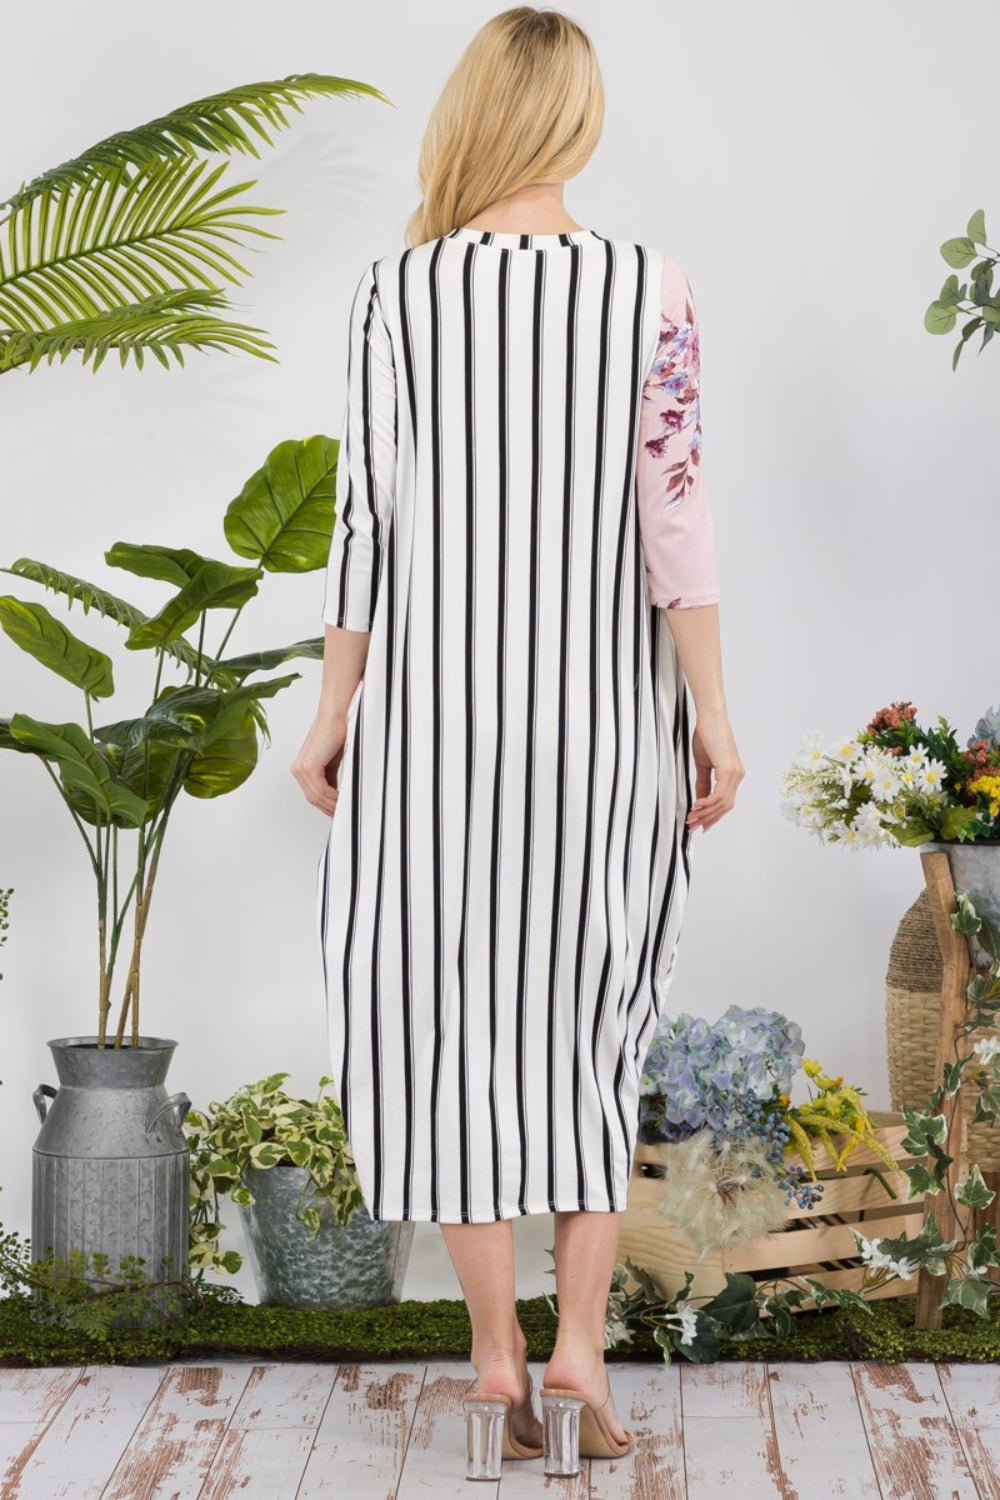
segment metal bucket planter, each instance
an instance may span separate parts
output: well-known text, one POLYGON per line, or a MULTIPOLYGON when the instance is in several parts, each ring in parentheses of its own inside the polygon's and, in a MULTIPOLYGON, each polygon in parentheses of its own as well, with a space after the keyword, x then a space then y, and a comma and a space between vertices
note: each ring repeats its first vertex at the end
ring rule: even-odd
POLYGON ((180 1126, 191 1103, 184 1093, 167 1096, 164 1082, 177 1042, 158 1038, 141 1038, 138 1047, 97 1047, 97 1037, 77 1037, 50 1041, 60 1088, 41 1083, 32 1096, 42 1124, 33 1152, 32 1257, 39 1260, 51 1253, 64 1260, 75 1250, 89 1259, 95 1252, 107 1255, 112 1276, 126 1256, 142 1256, 149 1279, 182 1278, 187 1275, 189 1228, 189 1149, 180 1126))
POLYGON ((320 1232, 314 1239, 297 1216, 296 1205, 310 1181, 309 1170, 284 1163, 265 1169, 248 1166, 243 1178, 256 1203, 239 1207, 260 1302, 300 1308, 366 1307, 400 1301, 415 1226, 412 1221, 374 1221, 362 1204, 345 1224, 339 1223, 329 1201, 316 1197, 314 1189, 306 1194, 305 1203, 315 1202, 320 1212, 320 1232))
MULTIPOLYGON (((948 854, 952 878, 956 890, 967 892, 977 910, 988 918, 996 928, 1000 931, 1000 841, 965 842, 929 842, 919 847, 921 851, 943 851, 948 854)), ((977 967, 988 967, 992 957, 979 941, 978 935, 968 935, 967 940, 971 963, 977 967)))

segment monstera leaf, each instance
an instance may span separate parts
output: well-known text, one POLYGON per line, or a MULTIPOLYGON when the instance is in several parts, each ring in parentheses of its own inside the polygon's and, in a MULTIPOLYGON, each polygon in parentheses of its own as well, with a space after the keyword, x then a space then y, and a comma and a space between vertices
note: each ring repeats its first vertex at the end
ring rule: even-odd
POLYGON ((109 697, 114 691, 112 664, 108 656, 79 639, 63 625, 43 605, 23 602, 11 596, 2 596, 0 600, 0 626, 12 641, 45 666, 95 698, 109 697))
POLYGON ((335 486, 339 442, 321 434, 301 441, 288 440, 278 444, 227 509, 224 526, 227 540, 237 555, 255 559, 267 571, 301 573, 321 569, 327 563, 334 520, 335 486))

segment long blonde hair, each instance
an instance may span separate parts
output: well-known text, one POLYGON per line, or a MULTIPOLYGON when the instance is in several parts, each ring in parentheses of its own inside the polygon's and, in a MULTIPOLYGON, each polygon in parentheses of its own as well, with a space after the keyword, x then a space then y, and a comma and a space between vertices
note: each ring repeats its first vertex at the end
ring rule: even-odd
POLYGON ((423 200, 406 225, 406 245, 415 246, 445 234, 468 221, 492 202, 532 182, 569 179, 582 169, 599 141, 604 115, 604 90, 595 51, 588 35, 575 21, 557 10, 518 6, 496 15, 475 34, 446 83, 428 121, 420 152, 418 174, 423 200))

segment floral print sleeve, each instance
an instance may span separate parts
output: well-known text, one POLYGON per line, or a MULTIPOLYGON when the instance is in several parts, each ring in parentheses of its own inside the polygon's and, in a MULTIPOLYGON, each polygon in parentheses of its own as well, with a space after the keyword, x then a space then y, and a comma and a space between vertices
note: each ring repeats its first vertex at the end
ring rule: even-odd
POLYGON ((651 604, 664 607, 687 607, 719 602, 713 519, 704 485, 701 446, 699 333, 690 284, 678 264, 665 256, 661 292, 660 332, 654 358, 643 388, 639 419, 636 485, 637 510, 651 604))

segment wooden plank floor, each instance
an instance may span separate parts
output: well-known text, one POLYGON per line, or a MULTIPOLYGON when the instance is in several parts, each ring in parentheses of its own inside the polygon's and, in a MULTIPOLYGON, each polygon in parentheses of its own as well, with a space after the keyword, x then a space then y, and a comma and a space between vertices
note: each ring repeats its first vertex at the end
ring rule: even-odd
MULTIPOLYGON (((1000 1368, 992 1364, 883 1364, 878 1362, 657 1364, 608 1361, 617 1405, 623 1421, 637 1433, 636 1451, 625 1461, 585 1461, 576 1479, 545 1479, 541 1461, 506 1462, 500 1482, 471 1485, 464 1477, 464 1425, 460 1401, 474 1374, 469 1363, 339 1365, 241 1362, 0 1370, 0 1500, 361 1500, 480 1500, 525 1500, 545 1494, 563 1500, 874 1500, 1000 1500, 1000 1368)), ((544 1366, 531 1365, 537 1387, 544 1366)))

